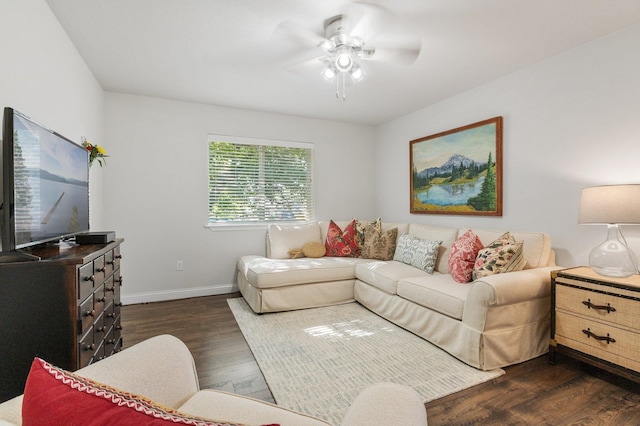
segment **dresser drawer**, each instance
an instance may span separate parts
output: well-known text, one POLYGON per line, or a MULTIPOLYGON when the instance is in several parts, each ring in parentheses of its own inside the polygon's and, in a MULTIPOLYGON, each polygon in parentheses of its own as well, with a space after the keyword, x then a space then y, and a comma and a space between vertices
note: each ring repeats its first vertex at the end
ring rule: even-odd
POLYGON ((640 315, 639 302, 633 299, 607 294, 597 292, 563 285, 556 285, 556 309, 573 313, 593 319, 601 321, 606 321, 619 326, 637 329, 640 329, 640 315))
POLYGON ((640 363, 637 359, 640 351, 640 334, 629 330, 619 328, 607 322, 602 322, 560 311, 557 311, 555 321, 555 339, 557 343, 624 367, 640 372, 640 363))
POLYGON ((91 328, 85 335, 78 343, 79 365, 80 368, 84 367, 88 365, 92 362, 96 346, 93 340, 93 331, 91 328))
POLYGON ((93 262, 82 265, 78 271, 78 299, 84 299, 88 295, 92 293, 93 289, 94 279, 95 279, 93 271, 93 262))

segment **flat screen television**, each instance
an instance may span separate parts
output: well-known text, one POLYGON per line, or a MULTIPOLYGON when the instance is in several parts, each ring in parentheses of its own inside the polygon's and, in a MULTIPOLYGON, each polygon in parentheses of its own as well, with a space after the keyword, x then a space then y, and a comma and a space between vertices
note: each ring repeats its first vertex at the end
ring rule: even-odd
POLYGON ((39 124, 23 114, 7 106, 4 110, 2 139, 3 209, 2 252, 13 252, 35 245, 64 239, 89 230, 89 171, 88 150, 55 132, 39 124))

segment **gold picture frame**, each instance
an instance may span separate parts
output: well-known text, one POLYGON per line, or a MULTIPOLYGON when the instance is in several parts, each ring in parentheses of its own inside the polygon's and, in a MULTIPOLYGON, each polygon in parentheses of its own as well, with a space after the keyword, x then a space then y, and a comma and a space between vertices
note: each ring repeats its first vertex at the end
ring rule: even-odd
POLYGON ((423 214, 474 215, 485 216, 502 216, 502 116, 493 118, 418 139, 410 141, 410 213, 423 214))

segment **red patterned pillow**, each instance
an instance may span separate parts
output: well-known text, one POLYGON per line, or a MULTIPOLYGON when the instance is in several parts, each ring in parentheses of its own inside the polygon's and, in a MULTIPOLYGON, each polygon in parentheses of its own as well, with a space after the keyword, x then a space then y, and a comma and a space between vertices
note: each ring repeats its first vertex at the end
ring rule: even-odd
POLYGON ((127 426, 152 425, 174 425, 178 424, 204 426, 240 426, 236 424, 208 420, 183 414, 169 408, 162 407, 145 398, 115 389, 58 368, 36 357, 33 362, 26 383, 22 406, 22 418, 24 426, 37 425, 100 425, 115 424, 127 426))
POLYGON ((484 247, 478 236, 474 234, 470 229, 459 238, 452 245, 448 263, 450 273, 455 281, 462 283, 466 283, 471 282, 474 266, 478 252, 484 247))
POLYGON ((325 242, 326 252, 326 256, 339 257, 360 257, 360 251, 357 242, 356 221, 354 218, 345 228, 344 231, 332 220, 330 221, 325 242))

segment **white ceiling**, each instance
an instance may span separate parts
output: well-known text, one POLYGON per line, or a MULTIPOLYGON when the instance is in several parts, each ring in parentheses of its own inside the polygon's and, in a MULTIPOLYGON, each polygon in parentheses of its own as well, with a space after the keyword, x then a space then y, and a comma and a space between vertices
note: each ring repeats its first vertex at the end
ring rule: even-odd
POLYGON ((347 11, 351 2, 343 0, 45 0, 99 82, 105 90, 362 124, 377 125, 404 115, 640 21, 640 0, 369 0, 392 11, 397 20, 368 44, 379 46, 399 35, 417 37, 422 41, 422 51, 412 66, 366 61, 367 78, 354 86, 347 86, 347 101, 335 99, 335 85, 320 77, 321 66, 292 72, 291 63, 306 58, 313 49, 274 35, 274 30, 281 21, 292 21, 321 35, 324 19, 347 11))

